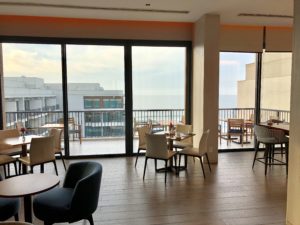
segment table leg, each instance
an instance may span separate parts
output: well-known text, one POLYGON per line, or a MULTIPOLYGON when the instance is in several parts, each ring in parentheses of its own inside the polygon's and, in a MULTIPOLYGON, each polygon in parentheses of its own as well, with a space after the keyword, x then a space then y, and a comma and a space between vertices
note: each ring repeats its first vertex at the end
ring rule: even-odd
POLYGON ((32 222, 32 199, 30 195, 26 195, 25 197, 24 195, 24 210, 25 222, 33 223, 32 222))
MULTIPOLYGON (((22 150, 21 155, 23 157, 27 156, 27 144, 23 144, 22 146, 22 150)), ((27 174, 27 166, 24 164, 22 164, 22 168, 23 174, 27 174)))

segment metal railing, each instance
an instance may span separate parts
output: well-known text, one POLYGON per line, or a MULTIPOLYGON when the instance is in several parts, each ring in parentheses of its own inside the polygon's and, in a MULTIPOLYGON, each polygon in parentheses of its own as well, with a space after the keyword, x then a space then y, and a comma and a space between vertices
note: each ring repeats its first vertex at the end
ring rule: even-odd
MULTIPOLYGON (((113 110, 98 110, 76 111, 70 111, 68 116, 73 117, 76 123, 81 125, 82 129, 82 137, 104 137, 125 136, 125 111, 122 109, 115 109, 113 110)), ((43 125, 51 123, 58 123, 59 119, 63 118, 63 111, 42 111, 38 112, 26 111, 24 112, 6 112, 6 122, 7 128, 14 128, 18 122, 22 122, 27 128, 35 128, 37 133, 41 133, 45 132, 45 129, 41 128, 43 125)), ((181 121, 184 114, 184 109, 159 109, 157 110, 133 110, 133 118, 139 123, 146 123, 151 120, 158 123, 171 121, 175 123, 181 121)), ((227 121, 230 118, 241 118, 247 120, 253 119, 255 111, 254 108, 221 108, 219 111, 219 123, 222 127, 222 131, 226 133, 227 121)), ((286 122, 290 121, 290 111, 271 109, 261 109, 261 120, 262 122, 266 121, 272 117, 286 122)))
MULTIPOLYGON (((241 119, 250 120, 254 121, 255 108, 220 108, 219 111, 219 124, 221 128, 222 132, 227 132, 227 120, 231 118, 241 119)), ((286 110, 269 109, 265 109, 263 107, 260 111, 260 122, 265 122, 270 119, 277 119, 285 122, 289 122, 290 120, 290 112, 286 110)))
MULTIPOLYGON (((82 128, 82 137, 116 137, 125 135, 125 109, 115 109, 113 110, 98 110, 76 111, 69 111, 69 118, 73 117, 76 124, 80 124, 82 128)), ((44 134, 46 129, 41 127, 46 124, 57 123, 63 118, 63 112, 61 111, 24 111, 20 112, 6 112, 6 128, 15 128, 17 123, 20 122, 26 127, 34 130, 36 134, 44 134)), ((167 121, 180 122, 184 113, 184 109, 159 109, 157 110, 133 110, 133 117, 137 121, 155 121, 159 123, 163 121, 167 121)))

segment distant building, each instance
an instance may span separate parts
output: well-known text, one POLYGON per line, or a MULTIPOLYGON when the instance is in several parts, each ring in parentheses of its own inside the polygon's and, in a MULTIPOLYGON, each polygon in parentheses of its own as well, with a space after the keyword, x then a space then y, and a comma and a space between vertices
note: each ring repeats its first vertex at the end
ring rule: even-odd
MULTIPOLYGON (((97 83, 68 83, 68 102, 69 116, 74 117, 76 122, 81 124, 83 129, 83 136, 87 137, 98 136, 117 136, 124 135, 124 93, 120 90, 106 90, 97 83)), ((36 127, 40 126, 44 123, 55 123, 60 118, 62 118, 63 105, 62 84, 56 83, 44 83, 44 79, 33 77, 4 77, 5 103, 5 110, 9 118, 7 118, 7 127, 15 126, 17 121, 22 121, 27 127, 36 127), (34 114, 27 115, 29 112, 34 113, 34 114)))

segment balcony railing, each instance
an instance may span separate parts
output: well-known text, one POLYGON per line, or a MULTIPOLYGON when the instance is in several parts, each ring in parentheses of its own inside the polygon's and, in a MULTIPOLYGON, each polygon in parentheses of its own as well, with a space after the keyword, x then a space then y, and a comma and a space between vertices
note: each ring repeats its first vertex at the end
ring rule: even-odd
MULTIPOLYGON (((82 125, 82 136, 87 138, 92 137, 110 137, 125 136, 125 111, 122 109, 115 109, 113 110, 99 110, 77 111, 70 111, 68 116, 73 117, 76 123, 82 125)), ((14 128, 18 122, 22 122, 26 127, 35 128, 36 132, 40 134, 45 132, 45 129, 41 128, 43 125, 51 123, 57 123, 63 116, 63 111, 43 111, 35 112, 29 111, 31 112, 6 112, 6 122, 7 128, 14 128)), ((170 121, 177 122, 181 121, 184 114, 184 109, 159 109, 157 110, 133 110, 133 117, 138 122, 147 122, 150 120, 155 121, 159 123, 163 121, 166 122, 170 121)), ((255 108, 223 108, 219 110, 219 123, 222 127, 222 131, 226 133, 227 119, 230 118, 240 118, 248 120, 254 117, 255 108)), ((265 121, 272 117, 275 117, 279 119, 288 122, 290 121, 290 115, 289 111, 270 109, 261 109, 261 121, 265 121)))
MULTIPOLYGON (((114 109, 112 110, 99 110, 77 111, 70 111, 68 115, 69 117, 73 117, 77 124, 81 124, 82 130, 82 137, 90 138, 93 137, 116 137, 125 135, 125 110, 121 109, 114 109)), ((12 128, 16 127, 17 122, 21 122, 28 128, 33 128, 37 134, 42 134, 46 131, 42 126, 46 124, 57 123, 63 116, 63 111, 41 111, 37 112, 27 111, 23 112, 6 112, 6 124, 7 128, 12 128)), ((180 122, 184 113, 184 109, 164 109, 162 110, 133 110, 133 116, 136 121, 148 121, 150 120, 158 122, 167 121, 180 122)))

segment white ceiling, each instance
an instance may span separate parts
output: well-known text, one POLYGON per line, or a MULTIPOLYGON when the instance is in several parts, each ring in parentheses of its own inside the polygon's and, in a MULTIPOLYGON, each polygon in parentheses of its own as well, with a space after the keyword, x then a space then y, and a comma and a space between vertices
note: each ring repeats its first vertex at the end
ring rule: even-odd
POLYGON ((124 20, 147 21, 165 21, 188 22, 194 22, 207 13, 220 15, 222 24, 264 25, 281 26, 292 26, 293 22, 293 18, 261 17, 241 17, 237 15, 240 13, 263 14, 282 15, 293 16, 293 0, 42 0, 0 0, 0 15, 20 15, 43 16, 65 17, 74 18, 92 18, 101 19, 124 20), (161 12, 154 12, 154 10, 173 10, 173 13, 161 12), (145 5, 150 2, 150 6, 145 5), (128 10, 119 10, 121 9, 130 9, 128 10), (187 11, 188 13, 180 12, 187 11), (38 6, 35 4, 42 4, 38 6))

